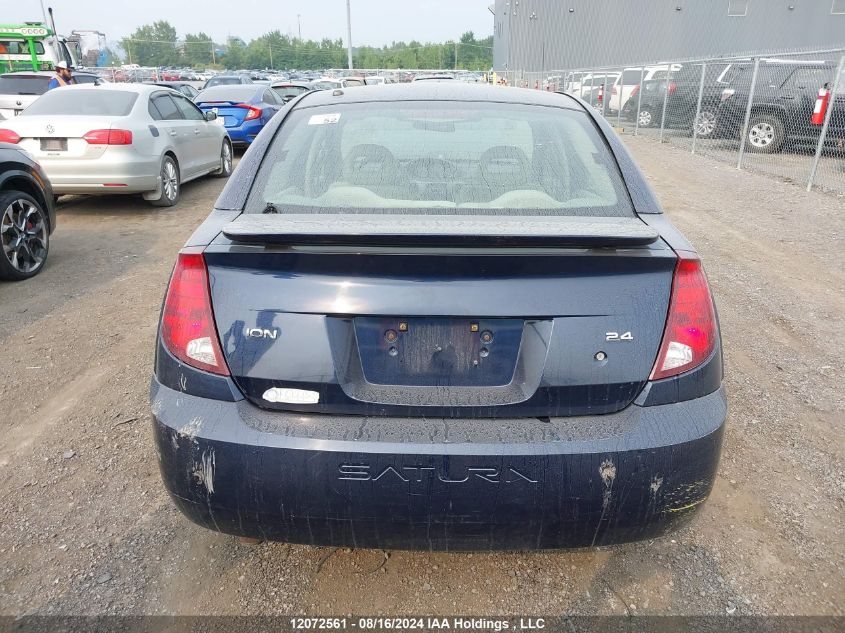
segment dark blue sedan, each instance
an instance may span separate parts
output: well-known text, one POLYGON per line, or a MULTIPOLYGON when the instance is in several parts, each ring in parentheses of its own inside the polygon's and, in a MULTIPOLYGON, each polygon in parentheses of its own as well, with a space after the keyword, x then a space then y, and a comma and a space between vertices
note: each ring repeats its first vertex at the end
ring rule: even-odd
POLYGON ((605 545, 657 536, 686 522, 707 499, 716 476, 726 416, 720 331, 706 275, 694 247, 673 226, 623 144, 604 118, 578 98, 534 90, 424 80, 411 85, 306 91, 275 117, 244 157, 208 217, 178 256, 161 315, 151 396, 155 443, 164 484, 182 513, 201 526, 242 537, 329 546, 447 550, 532 549, 605 545))
POLYGON ((224 85, 212 87, 201 91, 194 100, 197 106, 204 111, 214 111, 222 121, 233 144, 249 145, 263 128, 285 103, 271 88, 263 85, 248 84, 246 85, 224 85))

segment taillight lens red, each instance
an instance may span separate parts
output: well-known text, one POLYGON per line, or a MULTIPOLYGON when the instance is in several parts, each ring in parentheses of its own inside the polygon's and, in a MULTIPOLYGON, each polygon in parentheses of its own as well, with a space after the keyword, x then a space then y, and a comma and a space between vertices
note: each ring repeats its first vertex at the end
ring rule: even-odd
POLYGON ((202 253, 183 252, 179 254, 172 276, 163 308, 161 334, 164 345, 178 359, 190 366, 219 375, 229 376, 229 371, 224 359, 215 328, 210 298, 208 274, 202 253))
POLYGON ((19 135, 13 131, 8 129, 4 129, 0 128, 0 142, 10 143, 12 144, 16 144, 22 139, 19 135))
POLYGON ((718 336, 718 331, 711 293, 700 260, 681 257, 677 262, 673 280, 668 317, 659 353, 650 378, 654 380, 670 377, 693 369, 705 361, 714 350, 718 336))
POLYGON ((242 103, 236 107, 244 108, 248 110, 244 120, 252 120, 260 118, 262 112, 261 109, 242 103))
POLYGON ((633 88, 630 96, 633 97, 637 95, 640 89, 640 87, 639 85, 635 85, 633 88))
POLYGON ((98 129, 87 132, 82 138, 89 144, 100 145, 128 145, 132 144, 133 136, 131 131, 118 129, 98 129))
POLYGON ((671 95, 676 91, 677 87, 677 86, 674 82, 670 82, 668 86, 668 94, 671 95))

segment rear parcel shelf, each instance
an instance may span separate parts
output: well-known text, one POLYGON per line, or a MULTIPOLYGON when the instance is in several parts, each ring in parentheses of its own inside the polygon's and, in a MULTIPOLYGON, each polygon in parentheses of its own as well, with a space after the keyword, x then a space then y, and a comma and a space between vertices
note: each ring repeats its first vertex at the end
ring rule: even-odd
POLYGON ((235 242, 257 244, 304 245, 418 246, 447 247, 558 247, 579 248, 648 246, 658 240, 659 233, 636 217, 461 215, 408 215, 373 213, 282 214, 269 215, 259 214, 243 214, 222 228, 223 235, 235 242))

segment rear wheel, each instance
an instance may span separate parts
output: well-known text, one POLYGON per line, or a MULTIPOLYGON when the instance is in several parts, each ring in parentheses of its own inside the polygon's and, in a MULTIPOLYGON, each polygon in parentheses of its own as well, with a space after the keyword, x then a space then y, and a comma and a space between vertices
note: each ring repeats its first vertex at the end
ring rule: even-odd
POLYGON ((785 138, 783 122, 777 117, 772 115, 764 114, 753 116, 749 122, 748 130, 746 139, 749 151, 761 153, 776 153, 782 148, 785 138))
POLYGON ((46 260, 49 248, 49 233, 47 216, 42 206, 30 195, 17 191, 11 191, 0 194, 0 243, 2 247, 0 254, 0 278, 18 282, 32 277, 40 271, 46 260))
POLYGON ((699 138, 710 138, 715 135, 716 127, 716 116, 714 112, 707 110, 702 110, 695 119, 693 126, 695 135, 699 138))
POLYGON ((220 161, 220 167, 213 175, 220 178, 225 178, 231 175, 233 167, 233 157, 231 144, 228 140, 224 140, 221 150, 220 161))
POLYGON ((163 158, 160 175, 161 185, 161 195, 156 199, 150 201, 153 206, 163 206, 161 207, 173 206, 178 202, 181 194, 181 186, 179 170, 178 166, 174 158, 168 155, 163 158))
POLYGON ((642 108, 637 116, 638 122, 639 127, 651 127, 655 124, 656 120, 655 116, 650 109, 646 108, 642 108))

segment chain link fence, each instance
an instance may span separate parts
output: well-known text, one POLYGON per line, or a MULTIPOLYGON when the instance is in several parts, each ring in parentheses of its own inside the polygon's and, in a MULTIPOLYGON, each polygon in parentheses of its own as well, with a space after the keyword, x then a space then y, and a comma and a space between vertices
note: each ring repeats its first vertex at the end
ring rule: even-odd
POLYGON ((515 71, 503 73, 508 85, 562 92, 580 97, 604 115, 622 133, 644 137, 732 164, 738 168, 763 172, 805 186, 845 195, 845 48, 810 52, 728 58, 690 59, 657 63, 530 72, 515 71))

